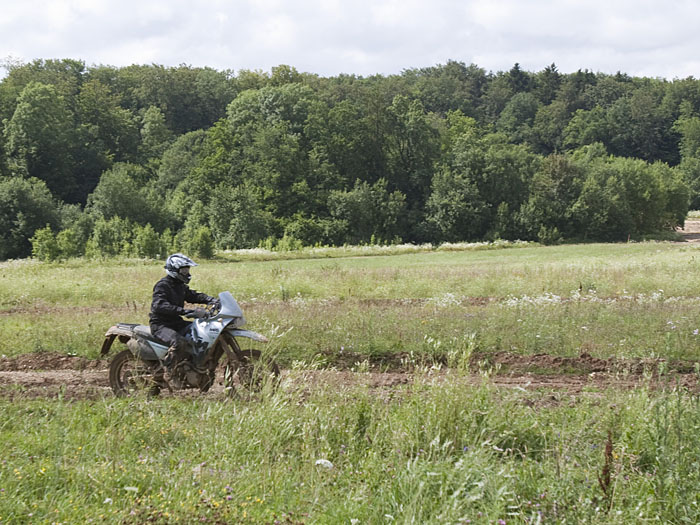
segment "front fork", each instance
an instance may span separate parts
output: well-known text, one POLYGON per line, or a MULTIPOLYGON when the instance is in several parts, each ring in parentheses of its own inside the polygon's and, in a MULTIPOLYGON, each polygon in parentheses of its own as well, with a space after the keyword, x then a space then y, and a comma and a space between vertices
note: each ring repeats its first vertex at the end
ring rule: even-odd
POLYGON ((235 338, 227 333, 225 333, 220 336, 219 343, 223 348, 225 353, 228 359, 231 364, 240 361, 241 350, 235 338))

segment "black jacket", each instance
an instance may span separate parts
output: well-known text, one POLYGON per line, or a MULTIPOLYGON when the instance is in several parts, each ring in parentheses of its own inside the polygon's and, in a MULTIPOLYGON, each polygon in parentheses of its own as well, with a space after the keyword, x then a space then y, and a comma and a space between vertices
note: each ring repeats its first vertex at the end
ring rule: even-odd
POLYGON ((180 317, 186 313, 184 306, 185 300, 189 303, 204 304, 211 302, 215 298, 191 289, 183 282, 170 276, 165 276, 156 283, 153 290, 153 297, 149 319, 151 325, 167 326, 178 331, 188 323, 180 317))

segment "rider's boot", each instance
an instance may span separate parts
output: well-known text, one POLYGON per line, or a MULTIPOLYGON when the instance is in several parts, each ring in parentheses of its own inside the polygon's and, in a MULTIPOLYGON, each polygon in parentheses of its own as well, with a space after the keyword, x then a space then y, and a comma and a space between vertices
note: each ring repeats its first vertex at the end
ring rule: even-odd
POLYGON ((163 376, 165 380, 168 384, 175 378, 174 375, 176 367, 180 360, 179 357, 180 353, 178 349, 177 345, 172 345, 168 350, 167 354, 163 360, 163 364, 165 369, 164 376, 163 376))

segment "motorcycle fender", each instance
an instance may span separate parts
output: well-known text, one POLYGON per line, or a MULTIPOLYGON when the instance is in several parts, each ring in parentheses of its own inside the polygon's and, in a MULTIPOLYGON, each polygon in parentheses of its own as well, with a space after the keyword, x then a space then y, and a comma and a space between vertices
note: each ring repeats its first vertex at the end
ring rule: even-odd
POLYGON ((235 337, 246 337, 258 342, 265 343, 269 342, 268 338, 263 335, 253 331, 247 330, 241 330, 235 329, 228 332, 235 337))
POLYGON ((115 335, 117 334, 110 334, 106 336, 101 349, 100 355, 103 356, 107 355, 111 347, 113 342, 117 336, 115 335))

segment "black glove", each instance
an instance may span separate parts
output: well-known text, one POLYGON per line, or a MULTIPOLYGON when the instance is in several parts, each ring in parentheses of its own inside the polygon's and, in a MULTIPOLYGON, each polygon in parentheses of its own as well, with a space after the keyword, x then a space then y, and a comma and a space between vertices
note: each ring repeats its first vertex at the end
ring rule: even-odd
POLYGON ((188 310, 185 310, 184 316, 187 317, 192 318, 199 319, 203 318, 207 316, 207 312, 204 308, 198 307, 197 308, 188 310))

